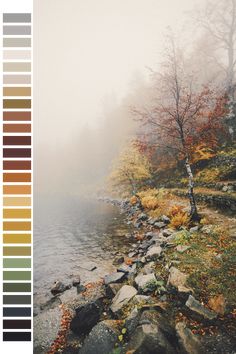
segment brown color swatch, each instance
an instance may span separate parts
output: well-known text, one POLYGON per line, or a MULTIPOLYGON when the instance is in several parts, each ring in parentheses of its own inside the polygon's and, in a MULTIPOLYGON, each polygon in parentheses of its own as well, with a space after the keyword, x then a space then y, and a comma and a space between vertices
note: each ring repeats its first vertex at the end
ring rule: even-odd
POLYGON ((21 157, 24 158, 31 157, 31 149, 17 148, 7 149, 9 148, 4 148, 3 151, 3 155, 4 159, 5 157, 18 158, 16 157, 21 158, 21 157))
POLYGON ((27 112, 18 112, 12 111, 14 112, 7 111, 9 112, 3 112, 3 120, 6 121, 30 121, 31 119, 31 112, 25 111, 27 112))
POLYGON ((3 173, 3 182, 31 182, 31 173, 3 173))
POLYGON ((31 170, 31 161, 10 161, 7 160, 3 161, 3 170, 31 170))
POLYGON ((29 87, 4 87, 3 90, 3 96, 31 96, 31 88, 29 87))
POLYGON ((3 127, 3 132, 6 133, 23 133, 21 132, 30 133, 31 131, 31 124, 4 124, 3 127))
POLYGON ((10 222, 7 221, 3 222, 3 230, 6 231, 30 231, 31 229, 31 222, 10 222))
POLYGON ((3 194, 31 194, 31 186, 29 185, 4 185, 3 188, 3 194))
POLYGON ((31 145, 31 136, 3 136, 3 145, 31 145))
POLYGON ((4 109, 13 108, 19 109, 20 108, 31 108, 31 100, 29 99, 3 99, 3 107, 4 109))

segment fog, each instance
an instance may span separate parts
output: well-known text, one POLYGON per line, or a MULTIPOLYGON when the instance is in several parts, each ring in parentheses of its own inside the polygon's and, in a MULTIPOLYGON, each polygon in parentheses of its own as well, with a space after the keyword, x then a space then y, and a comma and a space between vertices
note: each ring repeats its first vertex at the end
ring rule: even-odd
POLYGON ((143 88, 148 80, 149 68, 157 67, 163 47, 165 30, 170 25, 175 32, 191 38, 191 31, 195 30, 189 23, 186 15, 200 0, 45 0, 35 1, 34 14, 34 158, 35 190, 37 194, 53 194, 64 193, 68 194, 91 193, 91 187, 100 188, 107 173, 112 160, 126 140, 134 134, 136 125, 129 111, 129 106, 144 100, 143 88))

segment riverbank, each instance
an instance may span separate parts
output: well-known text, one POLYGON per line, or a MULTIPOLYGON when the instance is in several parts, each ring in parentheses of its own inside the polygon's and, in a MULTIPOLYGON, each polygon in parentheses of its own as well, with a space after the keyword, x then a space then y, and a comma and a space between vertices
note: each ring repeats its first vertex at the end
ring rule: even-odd
MULTIPOLYGON (((233 354, 236 344, 234 340, 235 327, 235 313, 233 259, 234 242, 232 233, 227 234, 226 226, 224 222, 225 234, 223 238, 220 230, 221 224, 220 215, 212 211, 207 224, 190 225, 179 230, 170 227, 170 218, 164 214, 158 217, 151 217, 146 209, 140 210, 139 204, 119 201, 111 201, 120 207, 127 217, 126 223, 134 225, 134 231, 130 236, 132 244, 129 250, 113 259, 116 270, 99 281, 81 286, 79 278, 69 290, 59 286, 58 293, 46 306, 42 313, 35 317, 35 353, 72 353, 97 354, 140 353, 199 353, 203 350, 207 353, 233 354), (50 336, 42 335, 51 331, 50 336)), ((235 222, 229 218, 227 224, 235 222)))

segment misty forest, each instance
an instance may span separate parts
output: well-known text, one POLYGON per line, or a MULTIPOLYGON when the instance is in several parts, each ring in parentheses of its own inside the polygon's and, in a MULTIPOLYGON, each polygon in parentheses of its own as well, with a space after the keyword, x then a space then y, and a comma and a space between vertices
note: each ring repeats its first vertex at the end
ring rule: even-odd
MULTIPOLYGON (((44 164, 45 148, 39 149, 39 187, 47 197, 54 192, 70 198, 68 217, 58 229, 63 241, 56 234, 53 246, 59 253, 71 244, 64 264, 62 256, 52 261, 54 272, 48 274, 48 283, 44 285, 42 276, 37 276, 37 267, 43 267, 42 254, 36 257, 35 273, 36 279, 36 303, 34 331, 35 341, 35 353, 124 354, 194 354, 203 353, 234 354, 236 346, 236 279, 235 275, 236 245, 236 0, 203 0, 181 17, 181 30, 169 23, 162 31, 161 45, 153 49, 154 61, 146 65, 143 72, 134 71, 125 94, 118 98, 113 91, 101 99, 102 111, 97 125, 85 124, 72 138, 66 149, 62 142, 56 148, 60 152, 61 164, 53 158, 53 145, 47 151, 49 158, 48 172, 40 174, 40 166, 44 164), (42 301, 41 287, 51 295, 42 301), (76 215, 71 219, 72 208, 76 215), (48 321, 55 324, 48 328, 48 321)), ((53 234, 51 220, 49 231, 53 234)))

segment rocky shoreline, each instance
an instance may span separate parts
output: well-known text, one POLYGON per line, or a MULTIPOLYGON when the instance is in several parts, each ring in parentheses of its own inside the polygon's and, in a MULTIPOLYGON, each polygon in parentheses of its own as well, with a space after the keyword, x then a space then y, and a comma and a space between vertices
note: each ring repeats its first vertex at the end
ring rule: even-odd
MULTIPOLYGON (((127 222, 134 225, 135 230, 130 236, 133 243, 127 254, 116 256, 113 263, 116 267, 116 271, 108 274, 98 282, 81 285, 79 275, 70 285, 65 285, 59 281, 52 287, 51 291, 54 296, 34 317, 34 353, 41 353, 118 354, 150 354, 154 353, 167 354, 195 354, 203 352, 212 353, 233 354, 236 343, 221 323, 224 310, 224 305, 222 300, 222 312, 218 308, 214 311, 200 302, 187 282, 188 275, 178 269, 178 260, 167 261, 165 255, 168 250, 172 249, 180 253, 188 252, 189 246, 175 244, 174 240, 180 232, 169 228, 170 219, 164 215, 159 218, 151 218, 137 205, 131 205, 129 201, 115 200, 103 197, 102 201, 114 204, 126 214, 127 222), (190 329, 189 322, 199 322, 202 328, 211 329, 202 336, 190 329), (157 271, 157 264, 162 264, 166 271, 165 277, 157 271)), ((195 225, 187 231, 193 234, 205 226, 195 225)))

